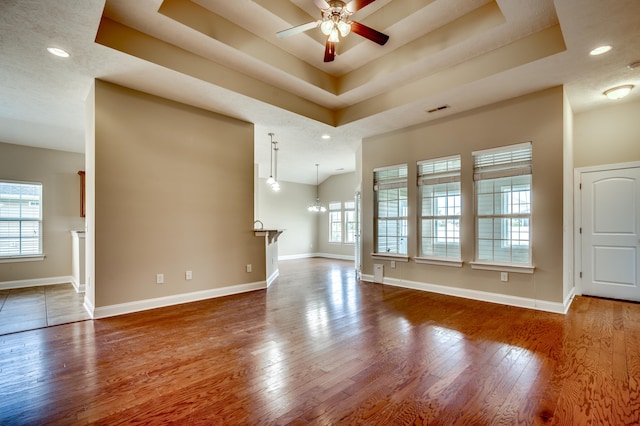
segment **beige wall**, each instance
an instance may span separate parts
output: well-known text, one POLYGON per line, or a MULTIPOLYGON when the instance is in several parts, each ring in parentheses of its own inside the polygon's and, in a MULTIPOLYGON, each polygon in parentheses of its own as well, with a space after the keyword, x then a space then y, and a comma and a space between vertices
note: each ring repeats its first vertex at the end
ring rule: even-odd
POLYGON ((84 155, 82 154, 0 143, 0 179, 39 182, 43 183, 43 248, 46 258, 42 261, 6 263, 0 263, 0 283, 6 282, 67 277, 71 275, 71 237, 70 230, 84 230, 84 219, 80 217, 80 179, 76 172, 84 169, 84 155))
POLYGON ((265 281, 265 256, 264 239, 253 235, 253 124, 240 121, 96 80, 95 95, 95 308, 117 304, 256 282, 265 281), (164 273, 165 284, 155 284, 156 273, 164 273), (193 280, 185 281, 185 270, 193 270, 193 280), (253 272, 246 273, 246 264, 253 264, 253 272))
POLYGON ((439 285, 553 302, 563 302, 563 89, 558 87, 460 114, 446 119, 363 140, 362 152, 362 232, 363 274, 373 275, 373 263, 385 264, 385 276, 406 281, 439 285), (417 190, 415 181, 417 161, 460 153, 462 160, 461 185, 463 209, 461 224, 462 257, 464 264, 462 268, 399 262, 395 270, 389 267, 389 261, 373 260, 370 254, 374 251, 373 236, 373 168, 406 163, 409 168, 409 256, 414 257, 417 252, 417 190), (533 233, 532 240, 535 274, 509 273, 509 283, 501 282, 499 271, 472 270, 468 262, 474 261, 474 219, 473 212, 472 151, 524 142, 533 141, 532 222, 533 233))
POLYGON ((283 181, 279 181, 282 189, 278 192, 272 191, 266 183, 266 179, 258 179, 256 186, 258 205, 255 217, 263 222, 265 229, 284 229, 278 240, 278 254, 280 258, 310 257, 318 251, 317 230, 316 217, 307 211, 307 207, 315 200, 316 194, 315 185, 308 185, 283 181))
MULTIPOLYGON (((355 172, 350 172, 331 176, 321 183, 319 190, 320 199, 328 209, 330 202, 337 202, 354 201, 356 189, 356 177, 355 172)), ((329 218, 328 212, 318 214, 318 231, 319 253, 328 257, 334 257, 351 259, 354 258, 354 245, 345 243, 329 243, 329 218)), ((347 230, 343 229, 343 240, 345 231, 347 230)), ((343 223, 344 221, 344 211, 343 213, 343 223)))
POLYGON ((575 168, 599 165, 629 162, 640 160, 640 101, 632 102, 614 103, 610 106, 586 112, 575 114, 574 129, 574 141, 575 145, 574 164, 575 168))

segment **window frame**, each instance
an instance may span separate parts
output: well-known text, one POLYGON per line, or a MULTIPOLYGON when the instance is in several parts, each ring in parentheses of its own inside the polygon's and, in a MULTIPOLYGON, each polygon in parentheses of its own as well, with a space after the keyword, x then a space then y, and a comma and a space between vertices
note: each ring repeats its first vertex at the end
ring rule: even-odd
POLYGON ((534 272, 533 260, 532 233, 533 151, 533 146, 531 141, 517 144, 473 152, 474 163, 475 259, 472 263, 472 268, 530 273, 534 272), (520 191, 513 190, 520 185, 525 185, 527 189, 526 203, 527 211, 511 211, 513 206, 513 194, 520 191), (512 227, 508 223, 525 219, 528 223, 526 244, 518 244, 517 242, 526 240, 514 240, 512 227), (514 246, 519 249, 526 247, 526 261, 514 261, 514 246), (503 258, 496 260, 496 243, 500 244, 504 254, 508 252, 508 261, 503 258), (489 200, 491 204, 491 213, 482 212, 481 203, 481 195, 485 200, 483 204, 489 200), (491 247, 491 257, 482 256, 480 252, 489 240, 491 247), (483 232, 481 223, 491 221, 491 232, 483 232), (483 185, 493 189, 488 192, 480 192, 483 185), (496 228, 500 234, 496 239, 496 228))
POLYGON ((419 256, 415 258, 416 262, 421 263, 449 264, 453 266, 462 266, 460 228, 462 213, 461 177, 461 154, 417 161, 417 193, 419 213, 418 218, 418 250, 419 256), (457 235, 451 236, 445 235, 445 241, 438 241, 437 230, 438 224, 441 220, 445 222, 447 230, 449 222, 457 222, 457 235), (444 214, 440 214, 436 205, 432 204, 431 209, 432 214, 425 215, 425 202, 427 198, 433 203, 438 203, 442 198, 446 198, 444 214), (436 254, 434 250, 429 253, 425 245, 425 239, 434 239, 433 246, 444 250, 444 256, 436 254), (425 221, 431 221, 431 227, 433 232, 429 235, 425 235, 425 221), (437 196, 434 191, 445 184, 444 196, 437 196), (432 197, 427 197, 425 191, 430 189, 434 192, 432 197), (452 206, 448 203, 452 197, 456 197, 452 206))
MULTIPOLYGON (((408 228, 409 210, 408 187, 408 164, 403 164, 384 167, 374 169, 374 251, 373 255, 384 257, 393 257, 408 258, 408 228), (389 192, 392 198, 386 198, 387 207, 397 207, 395 210, 398 214, 395 216, 381 216, 381 191, 395 191, 396 198, 393 198, 393 193, 389 192), (384 236, 387 249, 384 251, 380 251, 381 246, 381 233, 380 226, 383 221, 387 225, 384 229, 397 229, 393 235, 385 233, 384 236), (395 239, 396 251, 392 251, 389 247, 389 241, 395 239), (404 190, 404 197, 402 197, 402 190, 404 190)), ((391 210, 386 208, 385 211, 391 210)))
POLYGON ((355 201, 344 201, 343 204, 343 209, 344 213, 343 217, 344 221, 344 231, 343 242, 346 244, 355 244, 355 237, 357 230, 357 222, 355 205, 355 201), (350 220, 350 215, 352 217, 350 220), (350 239, 350 235, 352 236, 350 239))
MULTIPOLYGON (((0 179, 0 184, 27 186, 39 188, 36 201, 38 202, 37 217, 29 217, 23 214, 21 203, 19 207, 20 212, 18 216, 10 216, 3 214, 0 206, 0 232, 2 232, 3 224, 8 223, 18 223, 18 234, 17 238, 19 247, 17 252, 8 252, 4 254, 0 251, 0 263, 43 260, 44 259, 43 236, 43 203, 44 187, 43 182, 23 181, 4 179, 0 179), (37 226, 36 251, 29 251, 25 253, 24 247, 24 240, 28 238, 23 234, 23 226, 25 222, 36 222, 37 226)), ((4 238, 0 233, 0 250, 2 250, 2 240, 16 239, 10 236, 10 228, 8 224, 6 227, 6 235, 4 238)), ((19 200, 25 195, 21 191, 19 200)), ((0 202, 3 200, 2 193, 0 193, 0 202)), ((33 240, 33 238, 28 239, 33 240)))
POLYGON ((328 242, 334 244, 338 244, 342 243, 343 236, 342 227, 343 229, 342 214, 342 202, 330 202, 328 206, 329 235, 329 239, 328 242), (337 239, 334 239, 334 225, 338 224, 337 225, 338 235, 337 239), (334 220, 336 214, 338 221, 334 220))

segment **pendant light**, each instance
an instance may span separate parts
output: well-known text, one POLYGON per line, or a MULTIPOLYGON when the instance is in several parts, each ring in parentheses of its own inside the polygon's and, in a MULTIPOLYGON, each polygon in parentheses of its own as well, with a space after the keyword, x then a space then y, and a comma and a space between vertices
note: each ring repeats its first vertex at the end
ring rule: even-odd
POLYGON ((278 152, 277 144, 278 142, 273 140, 274 133, 267 133, 270 137, 271 141, 270 146, 270 175, 266 182, 269 186, 270 185, 273 191, 277 192, 280 190, 280 186, 277 180, 277 150, 278 152), (275 164, 275 179, 274 176, 274 162, 275 164))
POLYGON ((280 186, 278 180, 277 174, 278 164, 278 150, 279 152, 278 143, 277 141, 273 143, 274 171, 274 181, 271 187, 274 192, 276 192, 280 191, 280 186))
POLYGON ((316 168, 316 199, 314 203, 308 207, 308 211, 311 212, 325 212, 326 208, 321 204, 318 191, 319 183, 318 170, 319 164, 315 164, 316 168))

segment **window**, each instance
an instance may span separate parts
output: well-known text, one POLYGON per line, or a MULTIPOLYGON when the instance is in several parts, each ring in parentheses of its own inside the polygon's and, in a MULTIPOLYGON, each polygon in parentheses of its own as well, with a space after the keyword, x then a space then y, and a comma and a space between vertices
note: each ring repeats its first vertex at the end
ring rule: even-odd
POLYGON ((420 209, 420 256, 460 260, 460 224, 461 206, 460 183, 460 155, 450 157, 418 162, 418 178, 420 209))
POLYGON ((375 239, 376 243, 376 253, 407 255, 408 218, 407 175, 407 164, 403 165, 384 168, 374 170, 375 215, 376 233, 375 239))
POLYGON ((330 202, 329 205, 329 230, 330 228, 329 242, 336 243, 342 243, 342 216, 341 207, 342 207, 340 202, 330 202))
POLYGON ((353 201, 344 203, 345 227, 346 234, 345 237, 345 243, 355 243, 355 237, 357 224, 356 220, 355 203, 356 202, 353 201))
POLYGON ((7 257, 35 256, 42 255, 42 185, 38 183, 25 183, 0 181, 0 258, 7 257))
POLYGON ((476 261, 502 264, 531 265, 530 237, 531 233, 531 192, 532 170, 532 144, 529 142, 507 147, 474 152, 474 176, 476 196, 477 243, 476 248, 476 261))

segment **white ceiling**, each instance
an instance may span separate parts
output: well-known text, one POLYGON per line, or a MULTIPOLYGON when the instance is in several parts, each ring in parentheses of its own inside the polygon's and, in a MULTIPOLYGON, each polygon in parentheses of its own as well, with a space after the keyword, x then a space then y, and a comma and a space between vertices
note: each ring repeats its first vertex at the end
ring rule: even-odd
POLYGON ((324 44, 317 28, 282 40, 275 37, 275 32, 320 18, 312 0, 59 0, 1 0, 0 5, 0 141, 84 153, 84 122, 85 100, 94 77, 255 123, 256 155, 261 177, 269 176, 269 132, 275 133, 280 149, 278 173, 280 180, 315 184, 315 163, 319 163, 321 181, 330 175, 355 170, 355 151, 363 138, 455 114, 495 102, 563 84, 575 113, 612 104, 601 93, 606 89, 619 84, 636 84, 636 89, 620 103, 640 100, 640 68, 630 69, 627 65, 640 59, 640 0, 378 0, 356 13, 352 18, 391 36, 388 43, 381 47, 352 33, 339 44, 335 62, 323 64, 324 44), (587 52, 604 43, 614 46, 610 53, 592 58, 587 52), (48 46, 62 47, 72 54, 67 60, 46 53, 48 46), (426 110, 448 104, 449 108, 429 115, 426 110), (323 134, 332 135, 329 141, 320 138, 323 134))

